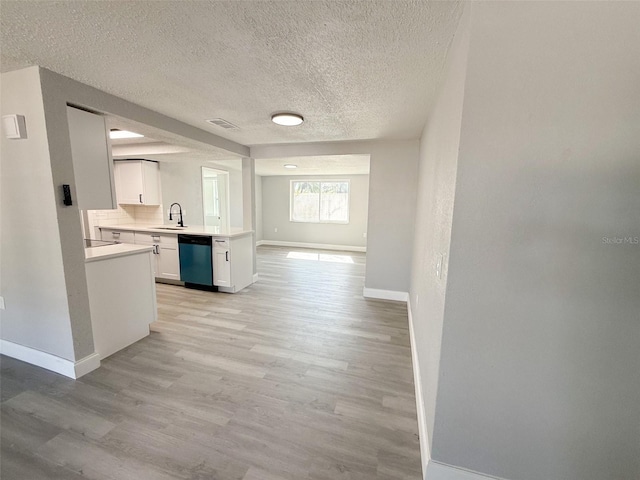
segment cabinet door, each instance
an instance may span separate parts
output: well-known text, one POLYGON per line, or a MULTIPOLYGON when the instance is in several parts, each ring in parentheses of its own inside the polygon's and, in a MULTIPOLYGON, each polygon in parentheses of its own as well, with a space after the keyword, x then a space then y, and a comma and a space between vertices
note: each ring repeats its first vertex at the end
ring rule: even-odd
POLYGON ((116 192, 117 200, 118 204, 143 204, 143 191, 142 187, 143 183, 142 172, 141 166, 139 161, 115 161, 116 192))
POLYGON ((228 248, 220 247, 217 244, 214 248, 214 285, 217 286, 230 287, 231 283, 230 252, 228 248))
POLYGON ((67 107, 67 116, 75 181, 76 201, 80 209, 116 209, 113 172, 113 165, 111 159, 110 145, 107 139, 107 131, 105 121, 103 116, 91 113, 71 107, 67 107))
POLYGON ((159 267, 159 256, 160 256, 158 244, 152 240, 157 237, 159 240, 159 235, 154 235, 152 236, 146 232, 135 232, 134 240, 136 245, 141 245, 152 246, 153 248, 152 252, 153 256, 153 269, 154 277, 158 277, 159 267))
POLYGON ((166 279, 180 280, 180 272, 179 257, 177 248, 167 247, 160 245, 158 248, 159 253, 158 257, 158 269, 155 276, 166 279))
POLYGON ((159 174, 159 168, 158 163, 155 162, 141 161, 143 188, 143 204, 148 205, 160 205, 161 201, 159 174))
POLYGON ((160 205, 161 201, 159 174, 159 168, 156 162, 141 160, 119 160, 115 162, 115 175, 117 199, 118 204, 151 205, 160 205))

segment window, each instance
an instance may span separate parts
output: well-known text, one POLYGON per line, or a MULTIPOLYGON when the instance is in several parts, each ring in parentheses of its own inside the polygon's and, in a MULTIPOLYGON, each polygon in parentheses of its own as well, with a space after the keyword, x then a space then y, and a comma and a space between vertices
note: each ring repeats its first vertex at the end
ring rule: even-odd
POLYGON ((349 181, 306 181, 296 180, 291 182, 290 219, 293 222, 322 223, 349 223, 349 181))

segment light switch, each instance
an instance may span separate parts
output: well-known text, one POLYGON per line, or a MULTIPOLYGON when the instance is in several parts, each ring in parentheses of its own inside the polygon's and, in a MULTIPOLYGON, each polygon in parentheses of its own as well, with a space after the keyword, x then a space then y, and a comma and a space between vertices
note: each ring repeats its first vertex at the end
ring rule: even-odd
POLYGON ((4 310, 5 308, 5 304, 4 297, 1 297, 0 295, 0 310, 4 310))
POLYGON ((442 274, 444 267, 445 260, 446 254, 439 254, 436 266, 436 276, 439 280, 440 279, 442 278, 442 274))
POLYGON ((4 133, 6 138, 11 139, 26 139, 27 137, 25 117, 21 115, 11 114, 13 115, 5 115, 2 117, 2 121, 4 133))

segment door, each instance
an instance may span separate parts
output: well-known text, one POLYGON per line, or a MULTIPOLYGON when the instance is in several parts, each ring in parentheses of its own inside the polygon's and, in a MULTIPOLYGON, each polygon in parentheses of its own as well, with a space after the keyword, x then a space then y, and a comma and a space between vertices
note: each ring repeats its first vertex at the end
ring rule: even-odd
POLYGON ((224 240, 214 240, 214 285, 218 286, 229 287, 231 286, 231 281, 230 277, 231 273, 230 264, 230 251, 228 247, 228 241, 224 240))
POLYGON ((177 249, 174 247, 168 247, 159 245, 157 250, 160 254, 157 256, 158 264, 157 276, 161 278, 177 280, 180 280, 180 269, 178 253, 177 249))
POLYGON ((141 163, 137 161, 115 161, 116 190, 117 200, 119 204, 143 204, 143 199, 142 197, 143 193, 142 188, 143 184, 143 180, 141 163))
POLYGON ((110 146, 107 140, 107 130, 103 116, 81 110, 71 107, 67 107, 67 116, 75 181, 76 200, 80 209, 111 209, 116 208, 114 189, 113 169, 110 146))
POLYGON ((209 226, 220 227, 222 231, 228 230, 229 220, 228 188, 229 176, 228 172, 221 171, 202 166, 203 211, 204 215, 204 225, 209 226))

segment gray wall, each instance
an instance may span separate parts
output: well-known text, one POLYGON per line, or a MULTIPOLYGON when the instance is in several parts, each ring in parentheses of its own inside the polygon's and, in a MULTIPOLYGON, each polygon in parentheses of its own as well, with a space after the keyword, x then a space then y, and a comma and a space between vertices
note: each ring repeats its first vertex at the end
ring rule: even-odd
POLYGON ((411 272, 415 214, 417 198, 417 175, 419 148, 418 141, 386 142, 379 144, 371 150, 367 257, 365 284, 367 288, 408 292, 411 272))
POLYGON ((255 237, 257 242, 263 240, 263 223, 262 218, 263 214, 262 201, 262 176, 256 175, 255 180, 255 204, 256 216, 255 237))
POLYGON ((415 224, 415 235, 411 289, 410 294, 415 341, 420 347, 417 352, 422 395, 425 406, 425 417, 430 445, 433 432, 444 314, 447 273, 445 268, 441 276, 437 276, 437 265, 443 254, 446 262, 450 247, 460 131, 469 36, 469 13, 468 8, 460 20, 459 27, 448 56, 444 82, 421 138, 417 206, 415 224))
POLYGON ((203 166, 219 170, 229 171, 229 190, 230 226, 239 228, 243 226, 242 180, 241 159, 237 159, 239 169, 233 169, 208 162, 187 161, 179 162, 160 162, 160 170, 161 184, 165 223, 169 223, 167 213, 169 207, 173 202, 178 202, 186 212, 184 216, 184 224, 190 226, 203 224, 202 185, 202 179, 201 174, 203 166))
POLYGON ((25 116, 28 139, 10 140, 1 135, 0 190, 0 224, 2 252, 0 259, 0 294, 5 298, 6 310, 0 310, 1 332, 2 339, 71 360, 75 359, 66 284, 64 275, 62 247, 58 230, 58 220, 39 72, 37 66, 28 69, 2 74, 1 104, 2 114, 20 114, 25 116))
POLYGON ((604 238, 640 237, 640 49, 640 4, 620 2, 473 3, 453 217, 432 452, 435 461, 514 480, 560 479, 571 480, 628 480, 640 477, 640 244, 607 244, 604 238))
POLYGON ((369 181, 368 175, 344 175, 340 176, 262 176, 263 240, 351 246, 366 247, 366 239, 363 234, 367 232, 367 216, 369 181), (290 221, 290 180, 301 180, 350 180, 350 218, 348 224, 329 224, 299 223, 290 221), (277 228, 278 232, 273 231, 277 228))
POLYGON ((418 140, 378 141, 332 142, 280 145, 270 145, 251 147, 252 158, 277 158, 301 156, 355 154, 370 154, 369 197, 367 227, 367 265, 365 277, 365 286, 369 288, 405 292, 409 292, 414 231, 419 147, 418 140))

